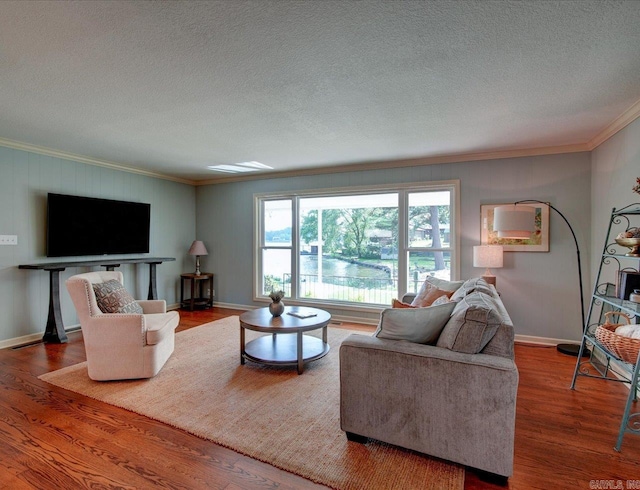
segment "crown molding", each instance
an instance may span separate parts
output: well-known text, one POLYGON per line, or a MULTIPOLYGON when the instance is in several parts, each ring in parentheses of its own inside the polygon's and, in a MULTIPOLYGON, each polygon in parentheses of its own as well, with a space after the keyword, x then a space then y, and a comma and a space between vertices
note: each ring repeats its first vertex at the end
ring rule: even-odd
POLYGON ((39 146, 7 139, 0 138, 0 146, 44 155, 78 162, 101 167, 162 179, 190 185, 196 185, 196 181, 184 179, 159 173, 139 169, 108 161, 74 154, 39 146))
POLYGON ((592 151, 635 120, 640 117, 640 100, 638 100, 598 134, 586 143, 548 147, 482 152, 475 152, 406 159, 355 163, 285 171, 277 171, 266 173, 254 173, 250 175, 227 176, 201 180, 191 180, 144 170, 104 160, 74 154, 26 143, 0 138, 0 146, 6 147, 102 167, 195 186, 199 186, 248 181, 339 173, 430 165, 526 157, 592 151))
POLYGON ((606 141, 618 132, 637 119, 640 115, 640 99, 614 120, 601 132, 588 142, 588 151, 591 151, 606 141))
POLYGON ((549 147, 469 153, 436 156, 397 160, 368 162, 286 171, 263 173, 259 174, 225 177, 196 181, 195 186, 212 185, 244 181, 259 180, 317 175, 332 173, 338 173, 421 166, 448 163, 452 163, 526 157, 589 151, 586 143, 549 147))

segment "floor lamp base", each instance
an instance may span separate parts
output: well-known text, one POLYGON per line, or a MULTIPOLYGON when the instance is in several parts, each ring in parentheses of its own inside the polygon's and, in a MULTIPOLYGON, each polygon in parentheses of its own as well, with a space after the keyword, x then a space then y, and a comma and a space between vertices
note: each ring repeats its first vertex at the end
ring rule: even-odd
MULTIPOLYGON (((566 355, 570 355, 576 357, 578 357, 580 349, 580 344, 559 344, 555 347, 557 347, 557 351, 566 355)), ((583 357, 589 356, 590 351, 585 347, 582 354, 583 357)))

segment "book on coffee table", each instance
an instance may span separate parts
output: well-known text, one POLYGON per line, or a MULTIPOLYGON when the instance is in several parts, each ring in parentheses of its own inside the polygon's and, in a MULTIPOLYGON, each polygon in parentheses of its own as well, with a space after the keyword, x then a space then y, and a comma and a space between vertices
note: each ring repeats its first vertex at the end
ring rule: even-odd
POLYGON ((294 309, 296 310, 291 310, 287 312, 287 314, 298 318, 303 319, 312 317, 317 316, 317 313, 309 312, 304 310, 300 310, 294 309))

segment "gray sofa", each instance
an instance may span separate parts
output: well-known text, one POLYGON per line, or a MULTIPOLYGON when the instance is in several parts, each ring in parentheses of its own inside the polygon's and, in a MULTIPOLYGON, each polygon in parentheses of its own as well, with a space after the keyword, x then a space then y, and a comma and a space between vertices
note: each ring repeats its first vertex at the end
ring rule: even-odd
MULTIPOLYGON (((349 336, 340 346, 340 391, 341 427, 352 441, 364 442, 371 438, 454 462, 506 478, 512 474, 518 372, 514 362, 513 341, 514 337, 513 326, 501 300, 494 288, 480 279, 473 279, 465 282, 453 295, 456 305, 434 345, 356 334, 349 336)), ((407 315, 423 314, 421 311, 407 309, 407 315)), ((404 314, 393 311, 396 316, 404 314)))

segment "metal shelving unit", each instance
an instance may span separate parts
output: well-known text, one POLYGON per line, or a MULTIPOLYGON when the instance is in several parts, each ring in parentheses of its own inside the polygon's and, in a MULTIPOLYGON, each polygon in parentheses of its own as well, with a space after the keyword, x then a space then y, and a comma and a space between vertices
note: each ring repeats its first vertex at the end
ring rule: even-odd
POLYGON ((629 385, 629 392, 615 448, 619 452, 626 432, 640 434, 640 407, 636 407, 640 377, 640 354, 633 364, 624 361, 612 353, 595 338, 595 330, 604 320, 604 314, 610 311, 627 313, 636 324, 640 322, 640 304, 619 299, 616 294, 616 282, 620 271, 640 272, 640 257, 627 255, 628 249, 616 243, 614 238, 621 232, 636 227, 640 227, 640 202, 619 209, 613 208, 610 219, 600 263, 585 323, 582 341, 570 389, 575 389, 577 377, 584 376, 625 383, 629 385), (582 357, 586 350, 590 351, 589 357, 582 357))

